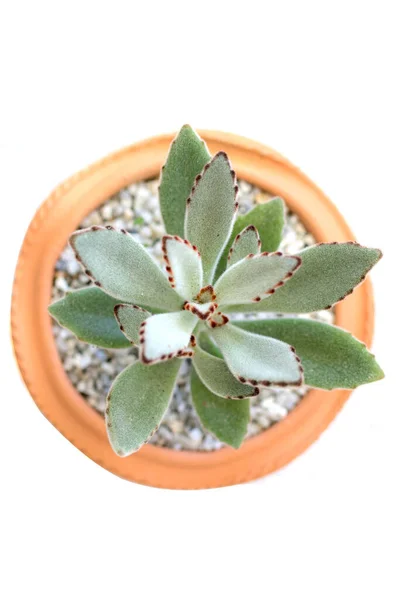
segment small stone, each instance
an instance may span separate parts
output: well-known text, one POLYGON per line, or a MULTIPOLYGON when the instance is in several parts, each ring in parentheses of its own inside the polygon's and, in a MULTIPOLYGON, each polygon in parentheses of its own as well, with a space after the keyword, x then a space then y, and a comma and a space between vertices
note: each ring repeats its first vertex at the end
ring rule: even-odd
POLYGON ((199 443, 201 440, 203 436, 203 435, 200 429, 198 428, 193 428, 189 433, 190 438, 196 443, 199 443))
POLYGON ((111 362, 103 362, 101 366, 103 372, 109 375, 114 375, 115 373, 115 368, 111 362))
POLYGON ((245 194, 249 194, 251 190, 251 183, 250 185, 247 181, 239 180, 238 184, 239 186, 240 193, 245 194))
POLYGON ((136 183, 132 183, 134 184, 129 185, 127 189, 131 196, 135 196, 137 192, 138 186, 138 184, 136 183))
POLYGON ((305 246, 309 246, 315 244, 315 238, 310 234, 306 234, 303 239, 305 246))
POLYGON ((125 208, 131 208, 132 206, 132 197, 128 190, 123 189, 119 194, 119 201, 122 207, 125 208))
POLYGON ((78 367, 83 370, 87 368, 91 363, 91 357, 87 354, 78 354, 76 357, 76 363, 78 367))
POLYGON ((268 407, 268 411, 267 411, 269 418, 273 421, 279 421, 283 419, 283 418, 287 416, 288 412, 286 408, 277 404, 273 402, 271 402, 271 403, 268 407))
POLYGON ((184 423, 180 420, 175 420, 171 422, 169 422, 169 426, 171 430, 174 434, 181 433, 183 432, 184 428, 184 423))
POLYGON ((106 204, 102 207, 101 212, 101 214, 102 218, 106 221, 111 220, 111 219, 113 215, 112 207, 108 204, 106 204))
POLYGON ((58 276, 55 280, 55 285, 57 289, 61 291, 66 292, 69 288, 68 284, 65 278, 61 276, 58 276))
POLYGON ((73 276, 79 273, 81 268, 79 264, 75 259, 74 261, 67 262, 66 270, 68 274, 73 276))

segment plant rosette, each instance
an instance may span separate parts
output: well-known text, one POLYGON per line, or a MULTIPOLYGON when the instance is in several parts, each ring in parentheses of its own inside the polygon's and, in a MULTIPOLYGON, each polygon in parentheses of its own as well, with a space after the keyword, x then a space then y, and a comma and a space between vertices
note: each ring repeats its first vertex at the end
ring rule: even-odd
POLYGON ((355 387, 383 378, 383 373, 366 346, 371 343, 373 310, 370 283, 364 279, 382 255, 379 250, 358 245, 341 216, 317 187, 280 155, 262 146, 228 134, 204 133, 205 142, 188 126, 183 127, 168 149, 169 136, 144 141, 109 157, 63 183, 39 209, 26 235, 17 266, 12 305, 12 328, 15 353, 23 378, 40 409, 66 437, 92 459, 114 473, 131 480, 160 487, 181 488, 217 487, 250 480, 283 466, 313 442, 333 418, 355 387), (47 309, 55 260, 68 238, 76 257, 93 285, 68 294, 48 307, 53 318, 85 342, 105 348, 138 346, 138 357, 114 380, 107 397, 105 424, 70 385, 57 354, 47 309), (160 205, 166 231, 162 241, 164 265, 161 269, 142 245, 124 229, 97 226, 72 232, 85 215, 127 184, 155 176, 163 162, 159 191, 160 205), (193 405, 204 428, 229 447, 210 453, 176 451, 147 445, 167 410, 183 359, 192 360, 191 393, 193 405), (249 398, 259 395, 260 388, 304 386, 313 388, 287 418, 263 433, 244 441, 250 416, 249 398), (278 249, 281 239, 284 209, 282 197, 320 242, 295 254, 284 254, 278 249), (279 197, 237 218, 237 172, 239 176, 279 197), (334 307, 336 311, 336 326, 292 316, 334 307), (250 319, 237 320, 236 313, 252 314, 250 319), (274 318, 256 318, 267 313, 280 314, 274 318))

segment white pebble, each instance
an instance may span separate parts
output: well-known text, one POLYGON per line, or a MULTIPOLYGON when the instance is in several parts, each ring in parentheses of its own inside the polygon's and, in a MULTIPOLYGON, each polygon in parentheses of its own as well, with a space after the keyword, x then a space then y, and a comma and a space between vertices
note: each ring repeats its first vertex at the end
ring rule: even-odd
POLYGON ((105 204, 102 208, 101 210, 101 214, 103 218, 103 219, 107 221, 111 219, 113 215, 112 207, 108 204, 105 204))
POLYGON ((67 291, 69 287, 67 281, 64 279, 65 278, 60 276, 56 278, 55 283, 56 288, 64 292, 66 292, 67 291))
POLYGON ((195 442, 200 442, 203 436, 203 435, 200 429, 198 428, 193 428, 189 433, 190 438, 195 442))

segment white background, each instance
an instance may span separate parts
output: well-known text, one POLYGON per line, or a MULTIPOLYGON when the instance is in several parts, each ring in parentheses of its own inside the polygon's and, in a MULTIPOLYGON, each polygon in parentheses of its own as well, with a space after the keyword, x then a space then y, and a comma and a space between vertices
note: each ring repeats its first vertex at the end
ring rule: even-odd
POLYGON ((399 433, 400 423, 398 373, 399 300, 395 292, 398 269, 400 124, 398 3, 394 1, 242 2, 116 2, 51 2, 7 0, 1 4, 0 25, 1 64, 0 123, 2 255, 3 282, 1 332, 2 379, 1 472, 1 561, 0 596, 6 600, 22 599, 185 598, 235 598, 312 599, 399 598, 399 433), (187 121, 195 127, 229 131, 251 137, 278 149, 302 169, 335 201, 363 244, 382 247, 385 257, 373 272, 378 316, 374 349, 387 375, 386 380, 357 390, 334 424, 310 450, 281 472, 252 484, 211 491, 180 492, 151 489, 119 480, 80 454, 40 414, 22 384, 12 360, 8 330, 9 298, 14 267, 23 235, 37 206, 61 180, 107 153, 150 135, 176 130, 187 121))

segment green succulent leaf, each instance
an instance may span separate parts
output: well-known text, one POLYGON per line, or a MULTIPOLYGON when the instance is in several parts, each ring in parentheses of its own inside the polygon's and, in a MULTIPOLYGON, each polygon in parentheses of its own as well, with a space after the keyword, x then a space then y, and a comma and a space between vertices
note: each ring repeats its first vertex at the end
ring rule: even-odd
POLYGON ((234 306, 230 311, 247 312, 259 311, 266 312, 297 313, 309 313, 328 308, 338 302, 351 293, 356 286, 362 282, 370 269, 378 262, 382 255, 380 250, 364 247, 354 242, 344 243, 326 243, 313 246, 298 253, 302 260, 302 266, 290 281, 289 281, 271 297, 264 300, 254 307, 249 305, 234 306))
POLYGON ((257 228, 261 241, 261 252, 273 252, 277 250, 281 241, 284 222, 284 201, 277 196, 266 203, 258 205, 246 214, 238 216, 234 224, 232 232, 229 240, 225 247, 217 268, 215 279, 218 279, 225 269, 227 264, 228 253, 237 235, 250 224, 257 228))
POLYGON ((281 340, 295 347, 296 351, 302 362, 304 370, 305 383, 312 387, 330 390, 337 388, 353 389, 360 385, 378 380, 384 377, 383 373, 372 354, 368 351, 364 344, 360 342, 349 333, 337 327, 309 319, 283 318, 281 319, 270 319, 255 321, 235 321, 235 325, 248 331, 281 340))
POLYGON ((218 346, 232 374, 243 383, 249 382, 253 385, 260 385, 266 387, 271 385, 278 386, 292 385, 297 386, 303 383, 302 370, 299 359, 291 346, 279 340, 248 332, 233 325, 229 324, 210 330, 211 337, 218 346))
POLYGON ((147 311, 135 305, 117 304, 114 309, 115 317, 119 325, 120 329, 128 340, 134 344, 138 345, 140 341, 140 337, 139 332, 142 324, 151 314, 147 311))
POLYGON ((223 358, 223 356, 219 349, 215 344, 210 338, 208 331, 204 330, 198 332, 200 333, 196 336, 197 342, 203 350, 204 350, 209 354, 211 354, 216 357, 223 358))
POLYGON ((197 317, 190 312, 186 311, 180 311, 178 312, 161 314, 151 316, 143 323, 140 331, 141 345, 140 358, 145 363, 151 363, 176 357, 191 356, 192 352, 188 347, 191 340, 191 334, 198 321, 197 317))
POLYGON ((259 388, 240 383, 232 374, 228 368, 224 360, 206 352, 197 345, 192 361, 198 375, 206 387, 215 394, 223 398, 236 399, 241 399, 257 395, 259 392, 259 388))
POLYGON ((218 303, 222 308, 242 302, 248 302, 259 303, 262 298, 269 294, 273 294, 276 288, 283 285, 295 272, 301 264, 301 259, 296 256, 283 255, 279 252, 270 254, 250 255, 227 269, 216 283, 214 287, 218 303))
POLYGON ((184 125, 170 147, 166 163, 161 172, 161 180, 159 189, 160 207, 166 230, 169 234, 184 237, 184 224, 186 205, 186 201, 190 194, 195 179, 209 161, 211 157, 205 144, 189 125, 184 125))
POLYGON ((164 258, 171 285, 181 297, 182 299, 187 300, 194 298, 202 286, 203 275, 202 262, 198 250, 187 241, 182 239, 178 236, 164 236, 162 243, 164 258))
POLYGON ((123 302, 165 310, 179 310, 182 302, 181 298, 170 286, 167 278, 143 246, 127 233, 122 231, 117 231, 112 228, 95 227, 74 232, 70 238, 70 243, 79 261, 84 265, 87 275, 91 277, 95 284, 103 288, 106 293, 123 302))
POLYGON ((230 165, 227 155, 223 152, 219 152, 205 167, 201 175, 197 176, 191 195, 188 199, 185 220, 185 237, 199 249, 202 259, 204 275, 204 284, 208 284, 212 281, 215 269, 221 253, 231 233, 234 218, 237 208, 236 198, 237 194, 236 176, 230 165))
POLYGON ((257 229, 252 225, 250 225, 239 233, 236 237, 229 252, 227 263, 228 267, 233 265, 244 258, 251 254, 259 254, 261 247, 261 241, 257 229))
POLYGON ((250 401, 246 399, 234 401, 218 397, 205 387, 193 368, 191 379, 191 391, 193 404, 201 422, 204 427, 218 438, 222 442, 236 449, 240 447, 247 432, 247 428, 250 417, 250 401))
POLYGON ((120 330, 114 316, 114 307, 117 301, 106 294, 101 290, 95 287, 88 287, 77 291, 67 293, 65 297, 51 304, 48 309, 53 318, 62 326, 73 332, 77 338, 84 342, 106 348, 123 348, 131 346, 129 342, 120 330))
POLYGON ((115 380, 111 388, 107 399, 106 414, 106 424, 110 442, 115 452, 121 456, 127 456, 138 450, 151 436, 159 425, 167 409, 181 362, 176 359, 150 366, 137 362, 127 367, 115 380))

